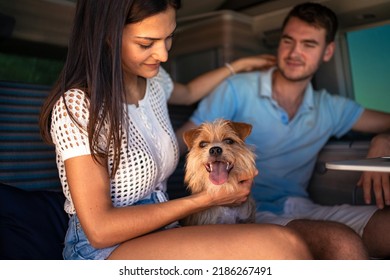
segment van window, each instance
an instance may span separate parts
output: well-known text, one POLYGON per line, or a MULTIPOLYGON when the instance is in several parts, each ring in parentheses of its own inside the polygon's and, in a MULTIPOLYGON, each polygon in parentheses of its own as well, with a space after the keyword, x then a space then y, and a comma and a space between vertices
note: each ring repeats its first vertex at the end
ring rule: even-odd
POLYGON ((352 78, 352 83, 355 101, 367 108, 390 112, 390 74, 389 70, 390 60, 390 24, 351 31, 346 33, 350 65, 350 71, 352 78))

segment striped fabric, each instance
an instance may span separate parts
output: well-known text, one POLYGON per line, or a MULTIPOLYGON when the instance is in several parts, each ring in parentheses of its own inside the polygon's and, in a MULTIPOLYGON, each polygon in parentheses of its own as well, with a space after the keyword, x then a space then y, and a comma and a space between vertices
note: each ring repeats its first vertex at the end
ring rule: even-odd
POLYGON ((40 135, 38 125, 38 120, 40 109, 51 87, 27 84, 0 82, 0 182, 13 186, 27 190, 50 189, 60 189, 60 184, 55 159, 54 147, 44 143, 40 135))

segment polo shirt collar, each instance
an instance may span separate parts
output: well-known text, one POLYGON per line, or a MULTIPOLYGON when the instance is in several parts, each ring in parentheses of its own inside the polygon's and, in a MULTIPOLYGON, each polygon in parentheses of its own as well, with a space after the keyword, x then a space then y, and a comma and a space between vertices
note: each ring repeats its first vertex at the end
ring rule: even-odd
MULTIPOLYGON (((260 87, 259 96, 268 98, 271 100, 275 101, 272 97, 272 75, 275 70, 276 70, 276 66, 269 69, 269 70, 261 72, 259 79, 260 79, 260 87)), ((309 83, 305 91, 303 101, 300 110, 310 110, 314 108, 314 93, 313 88, 311 83, 309 83)))

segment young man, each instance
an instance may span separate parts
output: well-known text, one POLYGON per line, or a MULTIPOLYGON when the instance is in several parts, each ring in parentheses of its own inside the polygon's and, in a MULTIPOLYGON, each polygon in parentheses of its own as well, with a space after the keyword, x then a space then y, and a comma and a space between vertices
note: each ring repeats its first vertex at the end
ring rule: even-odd
POLYGON ((390 257, 390 207, 389 173, 363 173, 359 184, 364 188, 365 198, 369 202, 371 189, 375 193, 377 206, 322 206, 315 204, 310 200, 306 189, 316 161, 317 154, 332 136, 340 137, 351 129, 362 132, 379 133, 371 142, 368 157, 376 157, 390 154, 390 114, 365 109, 353 101, 342 97, 330 94, 324 90, 314 90, 311 84, 311 80, 321 63, 331 60, 335 47, 334 39, 337 28, 337 19, 334 12, 318 3, 304 3, 293 8, 284 21, 277 56, 277 66, 267 71, 257 72, 235 75, 223 82, 211 95, 202 101, 191 119, 179 132, 196 126, 203 122, 218 118, 222 118, 251 123, 253 127, 252 133, 247 139, 247 143, 255 146, 259 174, 255 179, 255 185, 252 192, 257 202, 257 221, 286 225, 298 231, 305 239, 315 257, 319 259, 364 259, 370 257, 390 257))

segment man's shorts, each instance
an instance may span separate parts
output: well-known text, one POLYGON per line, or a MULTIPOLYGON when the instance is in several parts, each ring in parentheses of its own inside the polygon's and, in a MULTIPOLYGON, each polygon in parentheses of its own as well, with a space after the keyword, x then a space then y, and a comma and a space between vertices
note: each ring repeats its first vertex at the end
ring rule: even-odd
POLYGON ((352 228, 357 233, 362 236, 365 227, 372 216, 378 209, 375 205, 351 205, 345 204, 333 206, 324 206, 313 203, 310 199, 297 197, 289 197, 286 201, 284 207, 284 213, 278 215, 271 212, 264 211, 256 213, 256 223, 267 223, 283 225, 287 225, 290 221, 298 219, 304 219, 340 222, 352 228))

